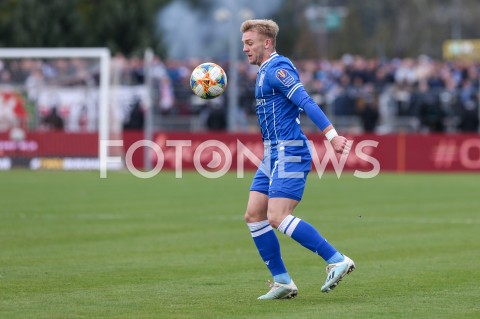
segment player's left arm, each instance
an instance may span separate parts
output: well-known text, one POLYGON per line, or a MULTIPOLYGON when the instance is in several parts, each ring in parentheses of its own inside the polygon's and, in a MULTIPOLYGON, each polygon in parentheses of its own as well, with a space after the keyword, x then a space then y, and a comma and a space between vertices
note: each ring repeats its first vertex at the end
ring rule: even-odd
POLYGON ((331 124, 325 128, 322 132, 332 145, 334 150, 338 153, 349 152, 351 146, 348 142, 347 138, 338 134, 332 124, 331 124))
MULTIPOLYGON (((332 145, 335 152, 339 153, 348 152, 350 149, 350 145, 345 137, 338 134, 333 125, 322 110, 313 100, 302 87, 304 96, 299 104, 293 102, 305 111, 310 118, 322 131, 324 135, 332 145)), ((302 92, 300 91, 298 95, 302 95, 302 92)))
POLYGON ((310 118, 322 132, 332 145, 336 153, 340 153, 351 150, 347 139, 345 137, 338 135, 334 127, 320 107, 318 106, 305 90, 301 82, 295 69, 289 63, 282 63, 275 71, 274 85, 284 93, 287 98, 288 98, 301 109, 305 111, 310 118))

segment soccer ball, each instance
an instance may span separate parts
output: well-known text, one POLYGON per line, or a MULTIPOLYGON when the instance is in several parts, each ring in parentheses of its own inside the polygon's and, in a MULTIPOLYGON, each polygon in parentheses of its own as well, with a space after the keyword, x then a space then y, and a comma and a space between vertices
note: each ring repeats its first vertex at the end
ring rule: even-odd
POLYGON ((190 78, 190 84, 193 91, 196 95, 204 99, 211 99, 215 98, 219 96, 225 91, 227 84, 227 77, 225 71, 218 65, 214 63, 209 62, 198 65, 193 71, 190 78))

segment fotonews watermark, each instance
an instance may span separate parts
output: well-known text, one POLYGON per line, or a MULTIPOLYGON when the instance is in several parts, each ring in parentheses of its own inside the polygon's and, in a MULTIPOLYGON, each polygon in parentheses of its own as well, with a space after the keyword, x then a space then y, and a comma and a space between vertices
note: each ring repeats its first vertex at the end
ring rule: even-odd
MULTIPOLYGON (((196 144, 190 140, 166 140, 161 146, 153 141, 145 140, 140 140, 129 146, 125 154, 124 163, 128 171, 137 177, 144 179, 154 177, 164 169, 166 161, 168 164, 168 168, 175 171, 175 178, 182 178, 185 164, 189 164, 189 170, 193 169, 203 176, 211 179, 220 178, 234 169, 238 178, 244 178, 245 166, 260 168, 268 177, 273 171, 281 178, 303 178, 303 172, 295 170, 296 164, 302 162, 302 156, 311 157, 314 170, 320 179, 330 163, 338 178, 348 166, 358 168, 352 171, 355 177, 367 179, 377 176, 380 171, 380 162, 372 154, 379 143, 373 140, 363 140, 359 142, 348 152, 337 154, 329 142, 324 140, 322 145, 308 140, 309 153, 304 154, 296 152, 304 146, 305 141, 301 140, 293 141, 281 141, 274 147, 262 147, 263 156, 259 154, 258 147, 253 150, 237 139, 235 143, 225 143, 218 140, 210 139, 196 144), (151 155, 153 167, 150 171, 139 170, 134 164, 134 153, 143 151, 146 147, 151 155), (269 159, 272 155, 276 160, 272 163, 268 159, 262 162, 262 158, 269 159)), ((100 178, 106 178, 108 167, 112 164, 122 164, 122 156, 108 156, 110 147, 124 147, 123 140, 100 140, 100 178)), ((349 140, 349 147, 353 145, 353 141, 349 140)))

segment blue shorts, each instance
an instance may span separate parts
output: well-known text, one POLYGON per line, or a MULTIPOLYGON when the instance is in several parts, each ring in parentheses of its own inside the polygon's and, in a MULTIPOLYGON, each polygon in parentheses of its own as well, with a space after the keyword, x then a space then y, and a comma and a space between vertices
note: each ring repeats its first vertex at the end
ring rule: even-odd
POLYGON ((300 201, 303 195, 308 173, 311 169, 311 155, 308 147, 305 143, 302 147, 284 145, 283 150, 281 146, 265 147, 264 157, 255 175, 251 186, 250 191, 256 191, 268 195, 269 198, 288 198, 300 201))

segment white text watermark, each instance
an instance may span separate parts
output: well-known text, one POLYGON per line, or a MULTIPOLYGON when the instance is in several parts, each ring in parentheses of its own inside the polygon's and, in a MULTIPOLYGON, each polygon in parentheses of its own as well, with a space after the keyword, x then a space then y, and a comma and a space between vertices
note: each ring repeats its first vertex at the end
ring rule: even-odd
MULTIPOLYGON (((290 141, 279 141, 279 145, 272 147, 265 147, 263 157, 237 139, 235 144, 210 139, 199 143, 194 143, 190 140, 166 140, 162 146, 150 140, 139 140, 128 147, 123 160, 128 171, 137 177, 144 179, 154 177, 163 170, 167 159, 169 163, 169 169, 174 170, 176 178, 183 178, 184 162, 189 162, 198 173, 209 179, 220 178, 234 169, 238 178, 244 178, 245 167, 249 162, 260 169, 269 177, 273 165, 277 166, 279 178, 303 178, 303 171, 295 171, 295 165, 307 160, 301 156, 311 157, 312 169, 320 179, 326 170, 328 165, 332 166, 337 178, 341 176, 343 171, 348 168, 347 163, 353 164, 366 170, 354 169, 353 176, 364 179, 376 177, 380 172, 380 162, 372 154, 379 143, 373 140, 363 140, 359 142, 350 151, 339 154, 335 153, 331 144, 327 140, 323 141, 324 154, 318 154, 316 145, 311 141, 306 142, 302 140, 290 141), (144 148, 147 148, 153 168, 148 171, 138 169, 134 164, 134 154, 144 148), (308 143, 309 152, 297 152, 305 147, 305 143, 308 143), (268 160, 272 155, 276 161, 274 165, 268 160)), ((124 146, 123 140, 100 140, 100 178, 107 178, 107 168, 112 164, 122 163, 122 156, 109 156, 109 148, 124 146)), ((347 142, 352 145, 353 141, 347 142)))

